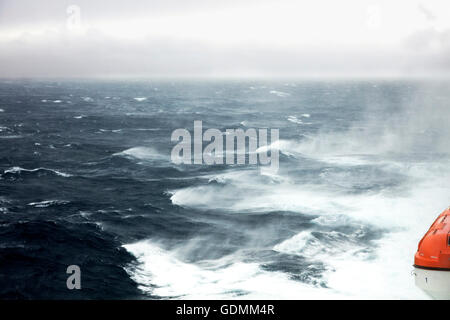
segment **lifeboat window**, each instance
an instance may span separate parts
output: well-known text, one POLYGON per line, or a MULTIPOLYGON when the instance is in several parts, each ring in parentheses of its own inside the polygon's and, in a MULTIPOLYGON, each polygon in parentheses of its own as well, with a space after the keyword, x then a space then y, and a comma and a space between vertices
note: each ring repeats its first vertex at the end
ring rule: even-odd
POLYGON ((448 246, 450 246, 450 234, 448 234, 448 246))

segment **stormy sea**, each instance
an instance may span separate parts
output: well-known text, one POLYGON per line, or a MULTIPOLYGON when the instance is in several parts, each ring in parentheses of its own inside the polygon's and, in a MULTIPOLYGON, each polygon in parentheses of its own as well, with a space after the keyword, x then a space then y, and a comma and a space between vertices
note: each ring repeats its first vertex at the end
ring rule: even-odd
POLYGON ((367 80, 268 81, 256 80, 159 80, 3 80, 0 88, 0 299, 379 299, 418 299, 427 298, 413 285, 412 264, 418 242, 434 220, 450 203, 450 109, 450 83, 437 81, 367 80), (184 128, 192 132, 194 121, 202 121, 204 129, 279 128, 279 141, 269 146, 279 151, 279 171, 267 173, 260 164, 189 165, 173 163, 171 134, 175 129, 184 128), (81 290, 69 290, 66 285, 69 265, 78 265, 81 271, 81 290))

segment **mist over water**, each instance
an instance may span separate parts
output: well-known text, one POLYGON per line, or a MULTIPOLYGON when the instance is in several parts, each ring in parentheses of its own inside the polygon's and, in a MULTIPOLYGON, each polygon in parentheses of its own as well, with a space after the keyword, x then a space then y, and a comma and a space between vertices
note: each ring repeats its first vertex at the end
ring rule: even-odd
MULTIPOLYGON (((438 214, 449 205, 449 195, 450 83, 429 81, 356 81, 271 81, 152 82, 148 81, 72 82, 4 81, 0 83, 0 144, 4 153, 0 158, 0 258, 17 271, 0 290, 1 297, 21 296, 25 297, 70 298, 75 296, 64 289, 65 265, 78 264, 83 272, 86 289, 75 294, 82 298, 267 298, 334 299, 375 298, 390 299, 426 298, 415 286, 410 274, 418 241, 438 214), (280 141, 270 146, 281 151, 278 173, 267 172, 255 165, 176 165, 170 162, 171 132, 178 128, 193 129, 194 120, 202 120, 204 129, 251 128, 280 128, 280 141), (45 280, 47 291, 38 290, 30 284, 31 277, 45 280)), ((2 264, 0 275, 11 271, 2 264)))

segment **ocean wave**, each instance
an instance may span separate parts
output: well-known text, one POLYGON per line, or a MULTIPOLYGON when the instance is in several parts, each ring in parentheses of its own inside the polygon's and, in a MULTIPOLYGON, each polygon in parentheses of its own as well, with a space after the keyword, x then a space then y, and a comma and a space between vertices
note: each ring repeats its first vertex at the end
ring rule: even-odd
MULTIPOLYGON (((348 152, 338 152, 337 148, 341 148, 333 144, 331 138, 325 139, 321 142, 313 138, 305 136, 301 141, 295 140, 281 139, 268 146, 258 148, 257 152, 265 152, 273 148, 278 149, 282 153, 289 156, 295 156, 297 155, 314 159, 319 161, 328 163, 353 166, 356 165, 362 165, 374 163, 379 164, 381 162, 377 159, 371 159, 372 153, 356 153, 351 150, 351 146, 349 146, 348 152)), ((300 120, 299 123, 308 124, 300 120)), ((295 123, 295 118, 290 120, 295 123)))
POLYGON ((156 150, 152 148, 146 147, 134 147, 129 149, 128 149, 118 153, 115 153, 114 156, 123 156, 130 157, 141 160, 167 160, 168 158, 169 157, 160 153, 156 150))
MULTIPOLYGON (((345 297, 375 298, 380 299, 421 298, 425 297, 421 292, 415 289, 408 272, 411 267, 411 253, 415 252, 418 241, 435 218, 435 213, 448 206, 448 175, 444 174, 447 163, 395 163, 384 169, 409 175, 409 184, 403 184, 393 191, 383 181, 384 188, 379 189, 371 188, 360 194, 335 191, 328 180, 321 184, 309 185, 290 176, 281 175, 284 179, 275 184, 263 182, 257 174, 246 174, 234 172, 225 177, 216 177, 218 183, 180 189, 173 192, 171 199, 175 205, 211 210, 226 210, 241 213, 248 211, 269 212, 282 210, 317 215, 312 221, 320 229, 330 229, 331 232, 307 230, 291 237, 274 246, 274 250, 286 254, 303 256, 308 259, 322 261, 328 265, 330 271, 324 275, 328 286, 345 297), (383 231, 383 237, 367 244, 367 232, 356 224, 376 227, 383 231), (355 228, 354 232, 340 232, 350 227, 355 228), (388 286, 392 289, 388 292, 384 289, 388 286)), ((346 174, 332 177, 335 184, 347 181, 350 177, 346 174)), ((379 181, 376 174, 368 176, 368 180, 379 181)))
POLYGON ((275 246, 274 246, 273 250, 284 253, 300 255, 309 259, 314 260, 326 261, 331 256, 335 259, 348 259, 348 257, 365 259, 370 258, 371 251, 365 242, 360 241, 365 235, 364 229, 360 229, 355 232, 350 234, 335 231, 319 232, 303 231, 275 246))
POLYGON ((31 206, 37 208, 44 208, 52 206, 57 206, 64 205, 70 203, 69 201, 61 200, 44 200, 46 201, 34 202, 29 203, 26 205, 31 206))
POLYGON ((165 298, 190 299, 289 299, 297 298, 308 299, 331 299, 340 297, 330 289, 317 287, 297 281, 291 279, 286 273, 274 271, 266 271, 257 263, 242 262, 231 257, 223 259, 203 261, 195 263, 188 263, 179 253, 185 251, 180 248, 176 250, 166 250, 151 241, 147 240, 131 244, 124 245, 124 248, 135 256, 138 262, 138 267, 127 267, 126 270, 139 285, 140 289, 149 294, 165 298))
POLYGON ((286 97, 290 96, 290 94, 285 92, 275 90, 271 90, 270 93, 271 94, 273 94, 279 97, 286 97))
POLYGON ((108 132, 117 133, 122 132, 122 129, 99 129, 99 132, 108 132))
POLYGON ((426 298, 423 293, 414 289, 414 285, 407 270, 411 262, 406 256, 398 257, 398 252, 414 252, 406 249, 403 245, 392 245, 391 241, 400 241, 400 243, 405 244, 402 233, 395 233, 387 236, 370 244, 362 245, 358 239, 365 237, 363 233, 348 235, 333 231, 325 233, 318 233, 303 231, 275 246, 274 250, 282 253, 298 255, 311 259, 325 262, 328 266, 323 276, 328 287, 346 298, 371 299, 402 299, 406 297, 418 299, 426 298), (396 284, 391 290, 386 291, 387 282, 396 284), (406 251, 397 251, 402 249, 406 251))
POLYGON ((134 129, 129 129, 127 130, 136 131, 158 131, 162 129, 158 128, 132 128, 134 129))
POLYGON ((243 211, 270 211, 274 210, 291 211, 313 214, 326 214, 332 212, 348 210, 342 194, 332 190, 323 190, 320 186, 309 184, 304 181, 296 182, 294 177, 282 173, 268 174, 263 171, 250 170, 232 170, 228 173, 209 177, 221 183, 196 186, 173 190, 171 198, 172 203, 179 206, 226 210, 238 212, 243 211))
POLYGON ((16 166, 5 170, 2 175, 2 176, 10 174, 16 175, 14 174, 20 174, 23 172, 27 173, 42 172, 49 172, 62 177, 70 177, 73 175, 66 173, 57 170, 45 168, 41 167, 41 168, 30 169, 26 169, 21 167, 16 166))
POLYGON ((303 122, 300 118, 299 120, 296 116, 288 116, 287 120, 290 122, 298 124, 303 124, 303 122))

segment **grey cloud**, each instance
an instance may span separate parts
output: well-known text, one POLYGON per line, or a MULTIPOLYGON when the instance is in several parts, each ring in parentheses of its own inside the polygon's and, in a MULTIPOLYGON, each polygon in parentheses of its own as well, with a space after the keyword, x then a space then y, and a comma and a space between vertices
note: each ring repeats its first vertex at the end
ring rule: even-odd
POLYGON ((419 4, 418 8, 424 15, 428 21, 435 21, 436 19, 436 15, 422 4, 419 4))
POLYGON ((423 70, 424 65, 428 68, 428 72, 439 72, 439 65, 434 66, 435 60, 428 61, 428 54, 421 57, 424 61, 417 66, 417 55, 413 53, 396 52, 379 50, 375 52, 369 48, 349 51, 345 49, 314 48, 282 49, 274 47, 249 45, 231 48, 219 48, 199 42, 160 38, 149 38, 143 41, 123 41, 119 42, 91 30, 86 36, 60 35, 53 37, 51 41, 40 41, 34 38, 28 40, 24 38, 9 44, 0 50, 0 76, 6 77, 17 76, 73 76, 78 77, 120 75, 141 76, 211 76, 215 75, 232 76, 248 75, 253 76, 358 76, 371 75, 375 76, 409 74, 423 70))
POLYGON ((75 5, 80 7, 83 17, 88 21, 91 19, 111 19, 118 18, 122 19, 138 17, 140 18, 145 17, 149 18, 162 15, 183 13, 208 10, 212 9, 219 10, 229 7, 235 7, 253 4, 253 5, 260 4, 268 0, 132 0, 122 1, 100 0, 38 0, 0 0, 0 25, 9 26, 46 22, 64 23, 66 16, 66 8, 71 5, 75 5))
MULTIPOLYGON (((270 76, 274 77, 321 76, 422 76, 447 75, 450 71, 450 31, 437 31, 433 27, 413 33, 399 48, 355 47, 330 45, 286 47, 279 45, 248 43, 240 46, 226 45, 219 46, 206 42, 170 37, 149 37, 134 41, 121 39, 103 33, 92 28, 82 35, 75 35, 63 29, 58 32, 32 36, 25 33, 15 39, 0 41, 0 77, 71 77, 116 76, 174 77, 179 76, 270 76)), ((260 3, 254 0, 237 1, 175 0, 94 1, 82 0, 66 1, 0 0, 0 27, 51 21, 64 25, 67 17, 66 9, 69 4, 76 4, 81 8, 83 19, 94 19, 100 17, 132 17, 145 14, 154 15, 190 11, 200 11, 212 8, 218 9, 230 6, 260 3)), ((427 12, 431 19, 432 13, 427 12)))

